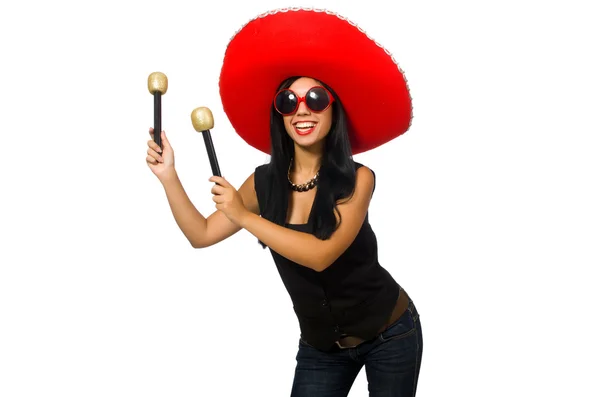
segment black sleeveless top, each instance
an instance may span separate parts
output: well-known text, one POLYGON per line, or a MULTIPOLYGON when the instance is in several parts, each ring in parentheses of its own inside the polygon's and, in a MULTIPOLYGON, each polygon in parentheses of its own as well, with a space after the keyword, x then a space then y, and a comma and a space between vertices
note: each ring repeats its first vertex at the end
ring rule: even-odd
MULTIPOLYGON (((356 238, 344 253, 330 266, 322 272, 318 272, 289 260, 270 249, 281 278, 291 298, 300 326, 302 339, 319 350, 329 351, 342 335, 350 335, 368 340, 376 336, 377 332, 388 320, 395 306, 401 288, 392 277, 378 262, 377 243, 376 237, 369 223, 368 214, 356 238)), ((254 179, 260 212, 262 217, 266 196, 267 182, 266 165, 256 167, 254 179)), ((286 227, 301 232, 310 233, 312 222, 309 215, 309 223, 300 225, 286 224, 286 227)), ((363 165, 355 162, 356 170, 363 165)))

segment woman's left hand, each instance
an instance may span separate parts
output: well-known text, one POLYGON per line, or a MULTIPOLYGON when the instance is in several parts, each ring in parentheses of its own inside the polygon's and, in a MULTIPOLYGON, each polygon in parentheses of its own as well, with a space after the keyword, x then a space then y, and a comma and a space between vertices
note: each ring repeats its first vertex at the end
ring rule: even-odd
POLYGON ((244 205, 243 200, 240 194, 228 181, 221 177, 213 176, 208 180, 217 184, 211 189, 211 193, 213 193, 213 200, 216 204, 216 208, 224 213, 230 221, 239 226, 244 216, 249 212, 244 205))

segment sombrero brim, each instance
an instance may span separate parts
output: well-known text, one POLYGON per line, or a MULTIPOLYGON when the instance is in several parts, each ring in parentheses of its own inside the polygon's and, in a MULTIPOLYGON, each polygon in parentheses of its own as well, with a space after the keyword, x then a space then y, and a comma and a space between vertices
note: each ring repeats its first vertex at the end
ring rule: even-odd
POLYGON ((226 50, 219 81, 220 94, 224 110, 236 132, 250 145, 270 155, 270 110, 275 92, 281 82, 290 76, 304 76, 311 77, 328 85, 337 93, 347 113, 349 134, 353 152, 357 154, 377 147, 405 133, 409 128, 412 121, 412 102, 404 74, 390 54, 355 25, 336 14, 326 11, 295 9, 286 9, 269 12, 253 19, 235 34, 226 50))

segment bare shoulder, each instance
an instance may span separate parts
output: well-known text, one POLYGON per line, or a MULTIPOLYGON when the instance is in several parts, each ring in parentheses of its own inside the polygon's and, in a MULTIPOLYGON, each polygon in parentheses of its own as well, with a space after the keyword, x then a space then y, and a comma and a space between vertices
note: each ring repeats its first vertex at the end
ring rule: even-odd
POLYGON ((247 209, 256 214, 260 213, 259 212, 259 208, 257 195, 255 189, 255 182, 254 180, 255 172, 252 172, 244 182, 240 188, 239 192, 242 197, 243 202, 247 209))
POLYGON ((373 171, 368 167, 363 165, 357 169, 356 174, 355 194, 362 195, 366 195, 371 196, 375 185, 375 177, 373 171))
POLYGON ((360 177, 360 179, 370 181, 370 183, 374 182, 374 174, 372 170, 367 166, 366 165, 362 165, 357 169, 356 173, 357 177, 357 182, 360 177))
POLYGON ((338 205, 355 203, 356 202, 362 203, 368 207, 373 191, 375 184, 375 180, 373 172, 368 167, 361 165, 356 172, 356 178, 354 192, 350 196, 345 199, 338 200, 338 205))

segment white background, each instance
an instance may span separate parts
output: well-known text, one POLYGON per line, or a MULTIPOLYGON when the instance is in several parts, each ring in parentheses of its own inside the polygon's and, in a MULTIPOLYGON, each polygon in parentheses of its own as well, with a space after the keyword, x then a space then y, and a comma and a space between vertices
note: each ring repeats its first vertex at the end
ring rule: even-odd
MULTIPOLYGON (((1 194, 0 217, 0 396, 289 396, 299 332, 291 303, 268 252, 245 230, 215 247, 194 251, 173 221, 163 189, 145 163, 147 131, 153 122, 153 100, 146 87, 149 73, 162 70, 169 78, 169 90, 163 98, 163 125, 175 150, 177 169, 191 199, 205 216, 212 212, 210 169, 202 137, 192 129, 189 113, 198 106, 208 106, 216 117, 213 138, 223 175, 237 186, 268 157, 242 142, 223 114, 218 93, 218 77, 225 47, 236 30, 252 17, 271 9, 290 6, 313 6, 334 10, 351 19, 392 52, 405 71, 414 101, 414 125, 402 138, 355 158, 375 170, 378 182, 370 218, 379 240, 381 262, 411 295, 423 317, 424 349, 419 396, 598 396, 599 323, 596 267, 600 264, 599 122, 600 64, 597 55, 598 23, 591 1, 394 1, 296 1, 272 1, 68 2, 5 2, 0 8, 1 194)), ((361 371, 350 396, 367 396, 367 381, 361 371)))

